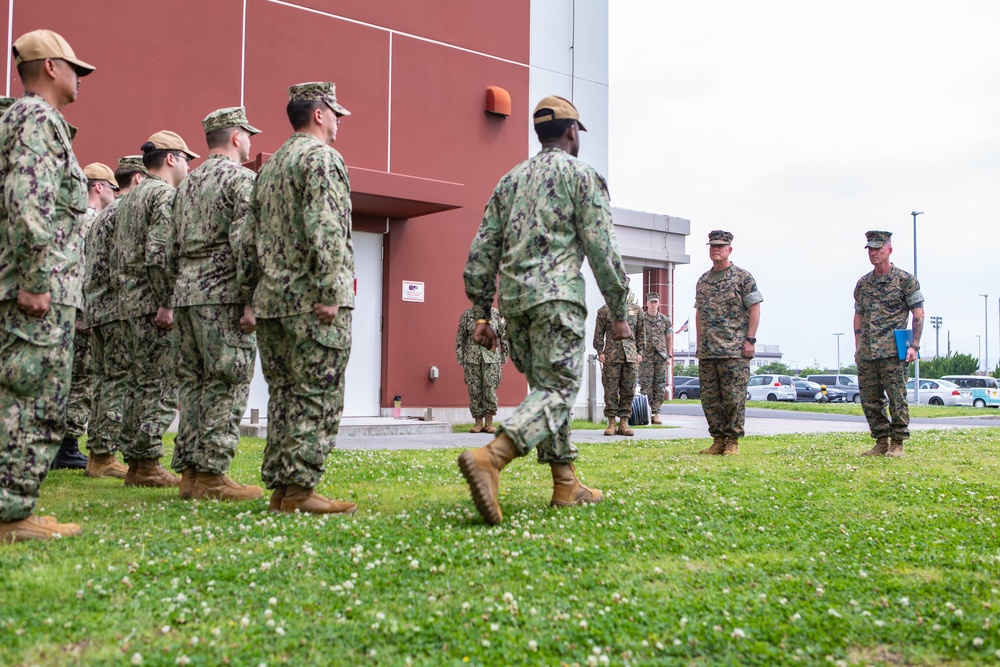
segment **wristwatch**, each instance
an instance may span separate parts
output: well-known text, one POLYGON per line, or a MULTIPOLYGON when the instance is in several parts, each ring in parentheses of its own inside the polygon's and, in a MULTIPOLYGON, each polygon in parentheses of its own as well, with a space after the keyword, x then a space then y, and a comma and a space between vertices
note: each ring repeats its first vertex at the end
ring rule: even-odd
POLYGON ((747 337, 745 341, 755 345, 757 340, 756 337, 747 337))
POLYGON ((920 350, 920 345, 918 344, 912 344, 908 347, 910 347, 918 351, 920 350))

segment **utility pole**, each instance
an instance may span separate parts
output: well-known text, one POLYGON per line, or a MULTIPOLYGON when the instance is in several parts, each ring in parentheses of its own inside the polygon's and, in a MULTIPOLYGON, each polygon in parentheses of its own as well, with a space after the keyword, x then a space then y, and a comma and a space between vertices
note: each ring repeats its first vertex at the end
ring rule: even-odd
POLYGON ((937 316, 931 316, 930 319, 932 325, 935 330, 935 358, 939 357, 939 335, 941 324, 941 317, 937 316))

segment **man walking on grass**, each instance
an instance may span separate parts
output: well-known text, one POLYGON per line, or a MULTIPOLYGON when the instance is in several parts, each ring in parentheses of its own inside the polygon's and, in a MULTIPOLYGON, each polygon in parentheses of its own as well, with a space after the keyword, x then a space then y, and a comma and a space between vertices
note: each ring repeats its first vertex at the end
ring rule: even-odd
POLYGON ((491 308, 499 279, 499 312, 505 319, 514 366, 527 376, 531 392, 497 430, 498 436, 485 447, 464 451, 458 458, 459 467, 468 484, 477 510, 489 526, 503 520, 498 500, 499 472, 513 459, 536 449, 539 463, 550 465, 554 488, 550 505, 562 506, 601 502, 603 494, 578 482, 573 464, 579 452, 569 439, 572 402, 580 386, 585 346, 585 284, 580 268, 586 255, 612 315, 615 341, 632 336, 626 317, 626 275, 614 234, 607 189, 604 179, 590 166, 578 159, 581 132, 585 130, 575 106, 561 97, 548 96, 536 106, 532 121, 543 150, 502 177, 487 205, 482 223, 472 244, 464 274, 466 290, 476 315, 474 341, 490 350, 497 346, 497 334, 491 323, 491 308))

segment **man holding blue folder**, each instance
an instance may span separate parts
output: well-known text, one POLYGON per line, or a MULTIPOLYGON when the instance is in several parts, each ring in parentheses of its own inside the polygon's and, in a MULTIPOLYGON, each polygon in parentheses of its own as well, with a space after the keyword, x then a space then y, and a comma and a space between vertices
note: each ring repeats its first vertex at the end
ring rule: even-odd
POLYGON ((892 250, 890 231, 870 231, 866 233, 868 257, 875 270, 859 279, 854 292, 855 303, 854 328, 859 385, 863 411, 876 444, 861 455, 899 457, 904 456, 903 441, 909 437, 909 415, 906 390, 908 363, 917 360, 924 319, 923 299, 918 281, 913 275, 893 265, 890 261, 892 250), (895 330, 906 329, 912 311, 912 337, 903 355, 898 351, 895 330), (889 397, 889 419, 885 407, 884 395, 889 397))

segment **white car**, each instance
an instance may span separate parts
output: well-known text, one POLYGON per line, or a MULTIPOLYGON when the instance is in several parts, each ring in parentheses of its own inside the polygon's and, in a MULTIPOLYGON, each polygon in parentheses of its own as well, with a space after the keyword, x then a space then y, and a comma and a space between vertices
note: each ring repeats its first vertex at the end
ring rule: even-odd
MULTIPOLYGON (((919 401, 921 405, 954 406, 958 404, 961 394, 961 390, 957 384, 946 380, 938 379, 921 379, 919 387, 919 401)), ((914 400, 914 390, 915 380, 911 379, 907 383, 907 401, 912 404, 914 400)))
POLYGON ((787 401, 792 402, 796 401, 797 393, 792 377, 787 375, 767 374, 763 375, 755 375, 750 377, 747 390, 747 400, 762 401, 787 401))

